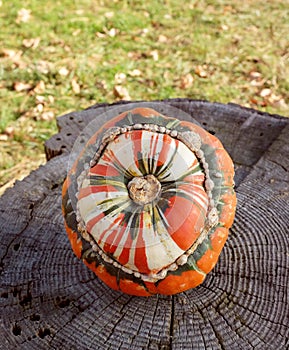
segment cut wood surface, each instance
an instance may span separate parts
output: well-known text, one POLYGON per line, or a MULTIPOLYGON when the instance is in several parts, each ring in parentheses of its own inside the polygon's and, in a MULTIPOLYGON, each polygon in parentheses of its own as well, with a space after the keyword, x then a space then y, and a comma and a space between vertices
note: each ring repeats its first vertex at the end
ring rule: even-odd
POLYGON ((287 349, 289 345, 289 178, 289 119, 255 111, 230 104, 226 105, 184 99, 164 100, 165 105, 172 105, 187 112, 205 128, 218 137, 232 157, 236 167, 236 188, 238 203, 235 221, 228 240, 216 266, 202 285, 192 290, 173 296, 134 297, 114 291, 105 285, 80 261, 73 254, 65 232, 61 210, 61 187, 67 172, 69 153, 78 135, 89 122, 103 113, 124 104, 108 105, 96 105, 87 110, 69 114, 58 119, 59 133, 46 142, 46 153, 49 161, 6 192, 0 199, 1 305, 0 349, 163 349, 287 349))

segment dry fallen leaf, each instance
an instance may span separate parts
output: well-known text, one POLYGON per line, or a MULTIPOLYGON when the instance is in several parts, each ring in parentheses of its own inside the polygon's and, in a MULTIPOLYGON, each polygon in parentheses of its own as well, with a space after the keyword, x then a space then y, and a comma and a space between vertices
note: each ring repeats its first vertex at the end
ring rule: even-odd
POLYGON ((149 33, 149 29, 147 28, 143 28, 138 34, 138 36, 140 36, 144 37, 149 33))
POLYGON ((50 104, 52 104, 56 101, 55 100, 54 96, 50 95, 47 96, 49 97, 47 97, 50 104))
POLYGON ((100 80, 102 81, 96 81, 95 86, 99 89, 103 91, 107 92, 108 87, 106 81, 104 80, 100 80))
POLYGON ((72 89, 75 94, 79 94, 80 92, 80 85, 78 83, 76 78, 74 77, 71 82, 72 89))
POLYGON ((52 63, 47 61, 41 60, 37 62, 35 69, 39 71, 40 73, 44 74, 48 74, 52 67, 52 63))
POLYGON ((31 90, 33 86, 31 85, 33 84, 28 83, 18 82, 14 82, 13 87, 14 90, 18 92, 27 91, 27 90, 31 90))
POLYGON ((168 40, 168 38, 164 35, 160 34, 162 35, 159 35, 158 40, 158 42, 162 43, 166 43, 168 40))
POLYGON ((44 81, 39 81, 36 85, 34 89, 32 90, 36 93, 39 94, 44 92, 45 90, 45 85, 44 81))
POLYGON ((126 78, 126 74, 121 72, 120 73, 116 73, 114 78, 115 78, 116 85, 117 84, 121 84, 125 82, 126 78))
POLYGON ((106 36, 107 35, 101 32, 96 32, 96 34, 95 35, 99 38, 105 38, 106 36))
POLYGON ((123 100, 129 100, 127 101, 131 100, 131 98, 127 89, 124 87, 120 85, 115 85, 114 88, 113 92, 114 92, 115 97, 119 98, 123 100))
POLYGON ((22 60, 21 56, 22 58, 23 51, 20 50, 18 51, 3 48, 0 52, 0 56, 4 58, 8 59, 18 67, 21 69, 25 68, 28 65, 22 60))
POLYGON ((152 50, 151 52, 150 50, 150 55, 153 59, 154 61, 158 61, 159 57, 158 51, 156 50, 152 50))
POLYGON ((193 84, 194 79, 192 75, 189 73, 181 77, 180 83, 180 87, 181 89, 185 89, 190 88, 193 84))
POLYGON ((222 24, 220 28, 222 29, 220 30, 227 31, 229 30, 229 28, 226 24, 222 24))
POLYGON ((252 86, 259 87, 263 86, 265 82, 265 79, 263 78, 261 73, 257 71, 252 71, 250 72, 249 73, 250 85, 252 86))
POLYGON ((0 54, 2 58, 3 57, 9 58, 12 59, 18 58, 17 59, 21 57, 23 53, 23 51, 17 51, 9 49, 4 49, 6 48, 2 49, 1 50, 0 54))
POLYGON ((106 29, 105 31, 107 35, 111 37, 115 37, 117 35, 118 31, 116 28, 112 28, 109 30, 106 29))
POLYGON ((40 103, 36 105, 38 106, 35 107, 35 112, 39 113, 43 112, 44 108, 44 105, 40 103))
POLYGON ((44 104, 45 102, 45 97, 41 95, 37 95, 35 98, 37 104, 44 104))
POLYGON ((198 76, 202 78, 206 78, 208 75, 206 69, 205 71, 205 67, 199 65, 199 67, 198 65, 195 69, 195 72, 198 76))
POLYGON ((73 36, 77 36, 81 33, 81 29, 77 28, 79 29, 76 29, 75 32, 74 30, 72 34, 73 36))
POLYGON ((0 134, 0 141, 8 141, 8 135, 4 134, 0 134))
POLYGON ((58 72, 60 75, 65 77, 66 76, 69 74, 69 70, 65 67, 61 67, 58 71, 58 72))
POLYGON ((55 115, 53 111, 46 111, 42 113, 40 117, 41 120, 48 121, 52 121, 54 119, 55 115))
POLYGON ((107 18, 112 18, 114 16, 114 12, 110 11, 108 12, 107 12, 103 15, 107 18))
POLYGON ((133 60, 138 60, 143 57, 141 56, 144 55, 140 52, 131 52, 131 51, 127 53, 128 58, 132 59, 133 60))
POLYGON ((16 23, 18 24, 22 22, 25 23, 29 22, 29 21, 31 18, 31 10, 23 8, 19 10, 17 14, 16 23))
POLYGON ((137 77, 142 75, 142 72, 140 70, 136 69, 133 70, 128 72, 128 74, 132 77, 137 77))
POLYGON ((38 36, 37 38, 25 39, 22 41, 22 45, 26 48, 30 48, 34 49, 37 48, 40 42, 40 38, 38 36))
POLYGON ((4 131, 6 135, 11 136, 14 134, 15 130, 16 129, 12 126, 8 126, 4 131))
POLYGON ((267 88, 265 88, 261 90, 260 95, 262 97, 266 97, 270 96, 272 92, 271 89, 267 88))

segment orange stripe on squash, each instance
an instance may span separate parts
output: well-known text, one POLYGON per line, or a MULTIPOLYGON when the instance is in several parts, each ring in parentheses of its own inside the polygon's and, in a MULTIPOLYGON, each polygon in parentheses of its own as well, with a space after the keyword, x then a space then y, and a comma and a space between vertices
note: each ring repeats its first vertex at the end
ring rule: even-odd
POLYGON ((178 245, 181 249, 186 250, 190 248, 197 238, 200 232, 204 225, 205 219, 205 215, 190 201, 184 198, 178 196, 170 197, 170 206, 164 213, 165 216, 169 225, 168 231, 173 239, 178 245))
POLYGON ((65 221, 65 228, 73 251, 78 258, 80 258, 82 253, 82 242, 77 233, 70 228, 65 221))
POLYGON ((141 285, 130 280, 124 279, 120 279, 119 283, 119 287, 121 291, 127 294, 138 296, 150 296, 151 294, 141 285))
POLYGON ((227 228, 231 227, 233 223, 235 215, 235 209, 237 204, 237 200, 236 193, 232 190, 234 189, 228 189, 226 193, 225 193, 221 196, 220 201, 224 203, 224 204, 221 211, 219 221, 221 224, 227 228))
POLYGON ((206 275, 204 273, 196 271, 197 270, 189 270, 184 272, 180 275, 170 275, 168 276, 158 284, 157 289, 158 293, 166 295, 170 295, 182 292, 192 288, 194 288, 201 284, 204 280, 206 275))
POLYGON ((145 285, 147 289, 151 295, 156 294, 158 293, 157 289, 157 285, 156 287, 155 283, 151 282, 145 282, 145 285))

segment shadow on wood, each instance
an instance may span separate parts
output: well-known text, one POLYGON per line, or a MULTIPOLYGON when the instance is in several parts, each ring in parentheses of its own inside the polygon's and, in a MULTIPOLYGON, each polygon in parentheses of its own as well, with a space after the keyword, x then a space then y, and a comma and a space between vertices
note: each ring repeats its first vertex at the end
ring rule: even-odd
POLYGON ((1 256, 1 313, 0 348, 7 349, 223 349, 285 349, 289 344, 288 326, 289 322, 288 270, 289 266, 289 119, 270 115, 232 105, 226 105, 183 99, 176 99, 163 102, 185 111, 195 118, 201 125, 219 138, 232 157, 236 166, 236 188, 238 199, 236 218, 227 242, 217 265, 200 287, 172 297, 158 296, 147 298, 132 297, 109 289, 74 256, 64 230, 61 212, 61 187, 67 171, 68 154, 80 131, 94 118, 106 111, 121 105, 96 105, 85 111, 72 113, 58 119, 59 133, 46 142, 46 153, 49 161, 22 181, 17 183, 0 198, 1 256))

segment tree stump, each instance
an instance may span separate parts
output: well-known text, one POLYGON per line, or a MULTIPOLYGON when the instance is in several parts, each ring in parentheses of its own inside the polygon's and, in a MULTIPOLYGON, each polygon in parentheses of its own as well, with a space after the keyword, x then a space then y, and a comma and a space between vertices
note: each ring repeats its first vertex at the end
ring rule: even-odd
POLYGON ((134 297, 109 289, 81 262, 73 254, 65 232, 61 210, 61 187, 67 172, 68 155, 75 140, 85 125, 104 112, 122 105, 96 105, 85 111, 68 114, 58 119, 59 133, 46 142, 46 153, 49 161, 6 192, 0 199, 1 259, 1 314, 0 349, 16 349, 219 349, 286 349, 289 345, 289 291, 289 119, 244 108, 231 104, 225 105, 185 99, 172 99, 163 102, 186 111, 205 128, 218 137, 232 157, 236 167, 236 189, 238 200, 236 218, 229 237, 218 263, 202 285, 192 290, 173 296, 134 297))

